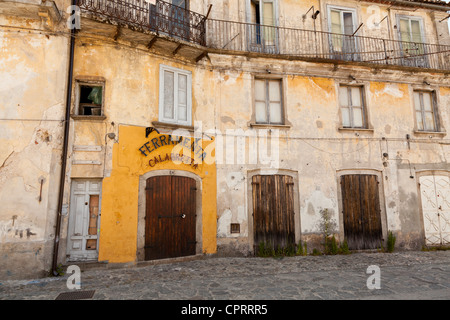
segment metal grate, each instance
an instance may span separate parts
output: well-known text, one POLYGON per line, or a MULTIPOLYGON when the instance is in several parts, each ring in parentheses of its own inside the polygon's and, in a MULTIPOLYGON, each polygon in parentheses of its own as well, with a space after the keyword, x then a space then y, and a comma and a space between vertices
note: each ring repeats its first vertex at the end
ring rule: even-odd
POLYGON ((88 299, 92 298, 95 292, 95 290, 91 290, 87 291, 81 291, 65 292, 58 295, 55 300, 73 300, 88 299))

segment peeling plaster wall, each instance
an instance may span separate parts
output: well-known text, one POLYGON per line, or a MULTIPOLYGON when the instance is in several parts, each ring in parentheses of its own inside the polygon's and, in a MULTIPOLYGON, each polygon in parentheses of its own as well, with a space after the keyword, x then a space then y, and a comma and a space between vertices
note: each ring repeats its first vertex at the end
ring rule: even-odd
MULTIPOLYGON (((211 59, 214 66, 217 91, 216 116, 217 129, 224 135, 228 131, 235 134, 238 128, 247 133, 259 130, 249 126, 253 111, 252 77, 282 78, 284 91, 284 100, 289 128, 270 127, 279 131, 279 168, 298 172, 299 203, 300 219, 296 226, 301 231, 301 239, 308 242, 311 250, 315 247, 321 248, 320 211, 326 208, 337 225, 336 237, 342 240, 344 235, 337 173, 343 170, 353 173, 369 172, 378 173, 382 196, 381 205, 384 237, 389 229, 397 235, 397 247, 404 249, 419 249, 423 243, 423 225, 418 199, 418 186, 415 171, 420 167, 432 169, 449 170, 448 157, 448 136, 438 134, 429 136, 415 131, 415 119, 412 95, 414 89, 434 89, 437 96, 442 129, 446 131, 450 123, 449 78, 399 71, 373 72, 369 69, 353 67, 326 68, 316 69, 314 64, 306 65, 302 62, 272 61, 263 58, 247 59, 213 55, 211 59), (363 86, 366 100, 369 130, 342 130, 341 126, 340 113, 337 93, 339 84, 363 86), (426 76, 433 80, 433 85, 426 87, 421 80, 426 76), (356 80, 349 79, 348 74, 355 76, 356 80), (407 133, 411 138, 408 148, 407 133), (269 76, 266 71, 267 67, 272 71, 269 76), (386 151, 388 158, 382 158, 386 151)), ((224 143, 227 147, 226 139, 234 140, 234 148, 230 148, 231 156, 225 148, 217 157, 218 183, 218 253, 225 255, 235 254, 248 255, 254 250, 250 245, 253 235, 251 227, 252 212, 248 209, 252 200, 247 177, 253 169, 270 168, 267 164, 252 164, 238 162, 239 157, 249 155, 249 141, 245 139, 245 146, 239 150, 237 146, 237 138, 224 138, 224 143), (240 223, 241 234, 230 234, 230 223, 240 223)))
MULTIPOLYGON (((66 37, 50 35, 37 32, 18 32, 17 29, 8 30, 0 32, 0 211, 0 278, 18 278, 43 276, 50 268, 59 180, 65 97, 65 89, 67 62, 67 51, 68 41, 66 37)), ((23 20, 0 15, 0 24, 33 29, 42 29, 42 22, 38 20, 23 20)))

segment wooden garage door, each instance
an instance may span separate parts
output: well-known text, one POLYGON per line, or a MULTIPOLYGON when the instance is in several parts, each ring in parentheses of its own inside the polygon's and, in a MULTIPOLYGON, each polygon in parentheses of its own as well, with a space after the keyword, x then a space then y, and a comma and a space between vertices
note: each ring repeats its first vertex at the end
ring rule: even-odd
POLYGON ((344 233, 350 249, 358 250, 363 249, 375 249, 380 247, 382 239, 382 232, 380 206, 379 191, 377 176, 373 175, 359 174, 361 175, 345 175, 341 176, 341 186, 343 203, 344 233))
POLYGON ((149 178, 146 183, 146 217, 145 240, 145 259, 150 260, 192 255, 196 254, 196 185, 195 180, 187 177, 173 176, 160 176, 149 178))
POLYGON ((273 249, 281 248, 285 248, 289 245, 295 244, 294 211, 294 204, 293 177, 284 175, 256 175, 252 177, 253 210, 254 242, 256 247, 261 243, 269 244, 273 249))

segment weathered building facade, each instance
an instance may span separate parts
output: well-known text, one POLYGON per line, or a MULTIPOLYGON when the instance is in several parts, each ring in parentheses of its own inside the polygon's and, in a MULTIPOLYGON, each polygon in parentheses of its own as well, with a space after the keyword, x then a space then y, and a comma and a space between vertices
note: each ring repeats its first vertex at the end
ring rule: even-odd
POLYGON ((0 71, 1 97, 0 195, 3 204, 0 210, 1 277, 29 277, 68 264, 83 262, 126 263, 199 254, 252 255, 263 242, 275 248, 307 242, 309 249, 322 247, 325 212, 331 229, 326 230, 341 242, 346 238, 351 249, 376 249, 385 244, 389 230, 396 235, 398 249, 419 249, 424 245, 448 244, 450 240, 450 142, 447 135, 450 124, 450 39, 447 21, 449 5, 439 1, 299 1, 267 0, 205 1, 81 0, 76 3, 23 0, 1 2, 0 71))

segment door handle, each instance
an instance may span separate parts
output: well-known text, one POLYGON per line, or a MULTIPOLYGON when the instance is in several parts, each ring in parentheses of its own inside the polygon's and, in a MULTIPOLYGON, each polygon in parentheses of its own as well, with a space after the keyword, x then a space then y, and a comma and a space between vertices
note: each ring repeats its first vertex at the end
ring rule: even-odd
POLYGON ((185 220, 186 216, 185 214, 181 214, 180 216, 183 220, 184 218, 185 220))

